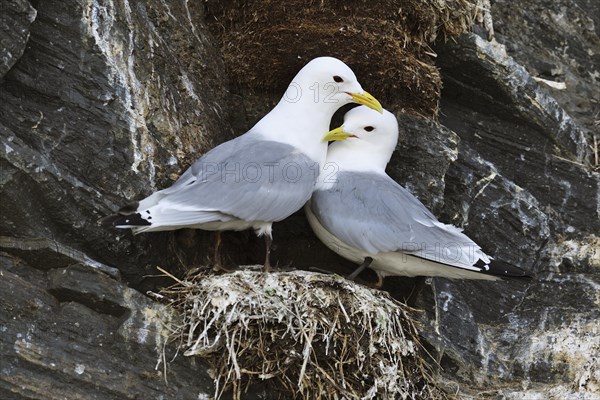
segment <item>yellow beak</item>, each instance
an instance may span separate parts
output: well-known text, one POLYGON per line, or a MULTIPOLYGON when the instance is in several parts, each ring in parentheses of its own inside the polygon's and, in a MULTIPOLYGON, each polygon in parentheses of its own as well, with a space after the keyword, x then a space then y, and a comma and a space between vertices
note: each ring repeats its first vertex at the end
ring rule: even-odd
POLYGON ((322 139, 323 143, 324 142, 339 140, 345 140, 350 137, 356 137, 355 135, 348 133, 343 130, 343 125, 339 127, 332 130, 325 135, 322 139))
POLYGON ((366 91, 361 92, 363 93, 347 93, 351 95, 351 100, 359 104, 364 105, 372 109, 382 113, 383 109, 379 101, 366 91))

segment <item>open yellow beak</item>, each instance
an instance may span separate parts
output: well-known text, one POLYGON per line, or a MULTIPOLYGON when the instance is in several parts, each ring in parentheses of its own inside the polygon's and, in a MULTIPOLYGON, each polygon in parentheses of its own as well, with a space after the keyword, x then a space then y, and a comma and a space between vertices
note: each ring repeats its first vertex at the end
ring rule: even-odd
POLYGON ((366 106, 381 113, 382 113, 383 109, 379 101, 366 91, 361 92, 363 93, 349 93, 353 102, 366 106))
POLYGON ((339 127, 332 130, 325 135, 322 139, 323 142, 333 141, 340 140, 345 140, 350 137, 356 137, 355 135, 348 133, 343 130, 343 125, 339 127))

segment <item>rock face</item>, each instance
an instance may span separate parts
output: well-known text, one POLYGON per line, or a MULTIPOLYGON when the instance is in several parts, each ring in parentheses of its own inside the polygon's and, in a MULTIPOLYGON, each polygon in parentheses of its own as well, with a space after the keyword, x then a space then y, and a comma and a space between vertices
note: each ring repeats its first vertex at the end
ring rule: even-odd
POLYGON ((16 0, 3 5, 2 16, 0 16, 0 30, 1 34, 0 49, 0 77, 4 76, 8 71, 22 55, 29 38, 29 26, 35 20, 37 13, 36 11, 27 0, 16 0))
MULTIPOLYGON (((505 282, 490 284, 433 279, 417 300, 418 307, 429 311, 425 336, 434 347, 445 375, 463 382, 462 390, 466 393, 514 398, 597 398, 600 388, 600 340, 598 335, 600 266, 600 241, 596 235, 600 228, 598 194, 600 189, 592 137, 598 132, 590 132, 585 113, 576 121, 565 110, 573 104, 553 98, 543 84, 538 85, 529 72, 506 54, 504 47, 471 34, 437 49, 444 83, 440 121, 459 135, 461 140, 456 162, 451 163, 445 176, 444 219, 461 226, 498 260, 520 265, 535 275, 531 282, 505 282)), ((584 92, 598 85, 592 69, 578 84, 584 92)), ((500 30, 498 35, 509 41, 511 34, 500 30)), ((593 52, 600 51, 597 40, 591 42, 593 52)), ((520 32, 530 40, 533 33, 520 32)), ((527 45, 518 41, 515 47, 527 45)))
MULTIPOLYGON (((23 13, 2 15, 7 20, 14 16, 13 23, 28 41, 21 49, 22 55, 2 77, 0 96, 3 117, 0 124, 3 181, 1 234, 28 237, 50 237, 84 251, 91 257, 112 265, 139 266, 123 272, 126 279, 138 284, 146 265, 165 253, 165 246, 157 238, 142 237, 133 239, 131 235, 106 231, 95 223, 98 219, 121 205, 167 185, 199 154, 231 136, 227 84, 217 52, 202 24, 202 8, 180 0, 168 6, 158 1, 149 3, 56 1, 39 5, 35 22, 28 27, 31 18, 21 18, 23 13)), ((7 35, 2 41, 18 42, 7 35)), ((28 16, 36 15, 35 9, 28 16)))
MULTIPOLYGON (((170 345, 162 359, 165 330, 157 321, 177 318, 142 294, 169 281, 154 278, 158 264, 179 275, 186 267, 205 264, 211 251, 210 234, 192 231, 134 236, 101 228, 95 221, 128 201, 169 185, 200 153, 244 130, 281 95, 275 87, 249 87, 248 82, 229 81, 221 53, 238 63, 232 77, 239 77, 240 61, 259 54, 241 55, 208 32, 204 4, 184 1, 64 1, 32 2, 17 0, 4 7, 0 20, 0 301, 0 399, 73 398, 201 398, 213 393, 212 380, 201 362, 179 356, 169 367, 165 384, 164 360, 173 357, 170 345)), ((461 397, 595 399, 600 391, 600 293, 600 192, 598 150, 600 11, 594 0, 523 1, 517 9, 512 2, 496 0, 491 7, 495 41, 471 33, 435 46, 437 72, 431 63, 429 42, 398 50, 435 77, 435 88, 442 84, 438 122, 430 119, 437 97, 417 98, 422 87, 395 97, 387 90, 385 107, 398 113, 402 139, 387 171, 422 200, 442 221, 460 226, 496 260, 520 266, 533 275, 533 280, 488 283, 461 281, 388 278, 384 288, 422 311, 422 335, 439 368, 436 376, 461 397)), ((353 266, 327 250, 313 235, 301 212, 275 226, 274 261, 299 268, 318 267, 345 273, 353 266)), ((260 261, 262 245, 249 232, 226 235, 223 255, 233 264, 260 261)), ((350 38, 365 35, 365 52, 377 42, 377 24, 365 29, 327 30, 324 34, 345 49, 350 38)), ((226 14, 236 2, 221 2, 217 12, 232 16, 228 23, 241 24, 232 35, 241 39, 252 14, 226 14)), ((276 47, 274 54, 285 60, 316 49, 312 35, 305 50, 303 43, 276 47)), ((321 2, 327 11, 320 16, 334 25, 341 23, 328 2, 321 2)), ((452 7, 466 6, 457 15, 468 20, 473 3, 453 0, 452 7)), ((268 68, 253 71, 252 81, 269 78, 268 68)), ((378 70, 366 80, 384 79, 386 71, 378 70)), ((404 24, 413 21, 401 13, 393 16, 404 24)), ((262 43, 253 36, 252 49, 258 53, 262 43)), ((216 14, 213 2, 206 2, 210 18, 216 14)), ((258 19, 261 29, 271 29, 264 19, 258 19)), ((396 35, 398 26, 381 30, 396 35)), ((356 14, 370 22, 369 12, 356 14)), ((361 68, 371 64, 361 55, 361 68)), ((404 76, 400 88, 411 82, 404 76)), ((278 74, 287 73, 278 63, 278 74)))
POLYGON ((203 24, 203 6, 182 1, 170 2, 87 1, 13 2, 3 3, 0 21, 0 137, 1 189, 0 193, 1 277, 0 399, 35 398, 197 398, 199 393, 212 393, 211 381, 192 360, 181 359, 168 375, 168 386, 160 368, 155 369, 160 355, 158 306, 123 283, 127 282, 141 289, 154 286, 155 264, 169 262, 169 242, 161 235, 133 238, 130 234, 104 230, 95 221, 129 200, 169 184, 199 154, 231 136, 228 87, 218 52, 203 24), (115 279, 117 270, 107 265, 120 267, 123 284, 115 279))
MULTIPOLYGON (((51 267, 39 262, 34 268, 17 258, 2 252, 0 274, 0 321, 2 332, 0 347, 0 393, 3 399, 75 399, 198 398, 199 393, 209 394, 212 380, 188 358, 179 357, 165 369, 165 362, 173 357, 173 353, 163 347, 168 332, 162 324, 173 317, 168 310, 110 276, 74 259, 64 258, 62 268, 55 264, 51 267)), ((54 254, 52 249, 46 249, 45 254, 50 257, 54 254)))
POLYGON ((597 86, 600 79, 600 54, 598 50, 600 46, 600 3, 593 0, 564 0, 549 2, 538 0, 521 1, 519 7, 515 7, 513 2, 506 0, 493 1, 492 11, 495 22, 496 39, 506 45, 508 53, 519 63, 524 66, 536 80, 544 79, 540 84, 583 129, 598 132, 600 93, 597 86), (555 83, 564 83, 564 87, 555 83))

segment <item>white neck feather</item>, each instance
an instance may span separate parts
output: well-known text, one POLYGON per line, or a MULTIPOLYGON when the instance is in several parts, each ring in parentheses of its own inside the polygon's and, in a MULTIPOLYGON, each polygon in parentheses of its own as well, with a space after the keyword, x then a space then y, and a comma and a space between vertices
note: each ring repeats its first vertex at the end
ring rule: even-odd
POLYGON ((379 147, 365 142, 361 143, 357 140, 350 139, 345 141, 338 141, 331 144, 328 149, 327 154, 326 161, 321 170, 317 185, 319 189, 327 189, 335 184, 337 174, 341 172, 351 171, 358 172, 369 172, 377 174, 386 175, 385 170, 391 156, 391 152, 382 152, 379 147))
POLYGON ((352 138, 345 141, 339 141, 332 143, 328 150, 326 161, 339 167, 339 171, 375 172, 385 174, 386 167, 391 157, 391 153, 382 151, 380 147, 359 139, 352 138))
POLYGON ((309 94, 303 96, 296 102, 291 102, 284 97, 280 101, 275 108, 259 121, 251 130, 267 139, 291 145, 299 149, 314 161, 323 166, 327 151, 327 143, 320 140, 328 132, 331 118, 339 106, 338 103, 332 103, 314 102, 313 97, 309 94))

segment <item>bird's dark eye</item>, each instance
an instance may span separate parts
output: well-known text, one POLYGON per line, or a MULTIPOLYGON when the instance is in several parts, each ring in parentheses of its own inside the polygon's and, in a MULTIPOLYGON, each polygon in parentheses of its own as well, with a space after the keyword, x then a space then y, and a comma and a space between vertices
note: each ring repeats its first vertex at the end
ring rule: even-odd
POLYGON ((341 77, 336 75, 337 76, 333 76, 334 81, 338 83, 340 83, 344 81, 341 77))
POLYGON ((375 128, 372 126, 368 126, 364 128, 365 131, 370 132, 374 130, 375 128))

